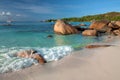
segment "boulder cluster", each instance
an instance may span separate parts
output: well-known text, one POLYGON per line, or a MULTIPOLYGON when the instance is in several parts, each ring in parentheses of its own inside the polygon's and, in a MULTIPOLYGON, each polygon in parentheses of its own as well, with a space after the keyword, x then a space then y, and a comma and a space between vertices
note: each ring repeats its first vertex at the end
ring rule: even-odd
POLYGON ((97 31, 97 34, 104 33, 110 35, 120 36, 120 21, 107 21, 103 20, 101 21, 96 21, 91 24, 89 28, 97 31))
POLYGON ((111 35, 120 36, 120 21, 109 21, 105 20, 97 21, 92 22, 90 26, 87 28, 82 28, 79 26, 73 26, 66 22, 62 20, 57 20, 54 26, 54 32, 58 34, 65 35, 74 34, 78 33, 82 33, 82 35, 87 36, 97 36, 102 34, 106 34, 111 35))

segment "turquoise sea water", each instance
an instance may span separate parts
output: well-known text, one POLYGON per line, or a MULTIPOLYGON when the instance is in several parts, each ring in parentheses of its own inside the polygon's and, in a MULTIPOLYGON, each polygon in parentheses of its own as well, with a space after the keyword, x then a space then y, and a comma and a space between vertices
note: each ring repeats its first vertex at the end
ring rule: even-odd
MULTIPOLYGON (((80 34, 76 34, 64 36, 62 35, 58 35, 53 32, 53 28, 54 24, 53 22, 46 23, 48 22, 15 22, 11 23, 14 25, 10 26, 5 26, 1 25, 3 24, 1 21, 0 26, 0 73, 8 72, 9 71, 18 70, 22 68, 30 66, 34 63, 37 63, 37 61, 29 58, 25 59, 24 58, 14 57, 13 55, 18 52, 22 50, 34 49, 37 50, 49 63, 49 61, 58 60, 71 53, 72 51, 81 49, 81 48, 90 43, 97 42, 97 41, 101 41, 101 38, 93 37, 87 37, 83 36, 80 34), (49 35, 51 35, 54 37, 50 38, 46 37, 49 35)), ((79 22, 72 22, 70 24, 74 25, 78 25, 81 23, 79 22)), ((87 28, 90 24, 90 22, 83 22, 88 25, 87 28)))

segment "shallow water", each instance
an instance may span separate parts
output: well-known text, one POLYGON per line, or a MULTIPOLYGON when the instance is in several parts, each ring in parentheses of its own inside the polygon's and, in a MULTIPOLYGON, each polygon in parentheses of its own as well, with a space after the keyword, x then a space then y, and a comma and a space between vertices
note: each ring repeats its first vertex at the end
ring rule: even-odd
MULTIPOLYGON (((18 52, 22 50, 34 49, 38 51, 48 62, 51 61, 58 60, 71 53, 72 51, 81 49, 81 48, 90 43, 97 42, 102 40, 101 38, 93 37, 87 37, 83 36, 80 34, 67 35, 67 36, 60 35, 54 34, 53 29, 54 23, 36 22, 15 22, 11 23, 14 25, 10 26, 0 26, 0 73, 8 72, 9 71, 18 70, 32 65, 33 64, 37 64, 37 61, 29 58, 24 58, 14 57, 13 55, 18 52), (54 37, 50 38, 46 37, 49 35, 51 35, 54 37)), ((73 22, 70 24, 76 25, 80 24, 80 22, 73 22)), ((88 22, 83 22, 88 25, 87 27, 91 24, 88 22)), ((2 21, 0 24, 3 24, 2 21)))

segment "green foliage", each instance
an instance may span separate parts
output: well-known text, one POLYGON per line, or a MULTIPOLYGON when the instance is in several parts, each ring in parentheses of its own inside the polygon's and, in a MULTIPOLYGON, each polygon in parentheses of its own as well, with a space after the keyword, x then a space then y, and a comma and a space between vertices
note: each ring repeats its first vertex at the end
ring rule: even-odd
POLYGON ((44 22, 55 22, 57 20, 55 19, 49 19, 44 22))
MULTIPOLYGON (((66 18, 62 18, 62 20, 68 21, 72 22, 70 21, 79 22, 87 21, 100 20, 105 20, 116 21, 120 20, 120 12, 110 12, 108 13, 95 15, 91 15, 85 16, 79 18, 79 17, 66 18)), ((55 20, 57 19, 51 19, 47 20, 47 22, 57 21, 55 20)))

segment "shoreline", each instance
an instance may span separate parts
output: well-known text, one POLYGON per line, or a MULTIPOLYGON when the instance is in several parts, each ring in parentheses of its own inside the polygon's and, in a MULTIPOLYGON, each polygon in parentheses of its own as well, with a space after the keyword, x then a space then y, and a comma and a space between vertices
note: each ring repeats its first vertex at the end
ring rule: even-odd
MULTIPOLYGON (((119 59, 120 53, 119 55, 120 44, 119 37, 116 37, 116 38, 112 40, 113 41, 106 44, 116 45, 114 46, 106 47, 90 49, 83 48, 82 50, 73 52, 72 54, 66 56, 62 59, 58 61, 51 62, 44 65, 34 65, 31 67, 23 69, 18 71, 2 74, 0 74, 0 76, 1 80, 9 80, 7 79, 14 80, 40 80, 38 79, 47 80, 51 79, 54 80, 74 80, 94 80, 119 80, 120 78, 119 73, 120 75, 120 71, 119 67, 120 67, 119 59)), ((101 42, 101 43, 105 44, 102 42, 101 42)), ((96 42, 95 44, 97 44, 96 42)), ((99 42, 98 44, 100 44, 99 42)))

